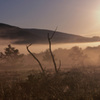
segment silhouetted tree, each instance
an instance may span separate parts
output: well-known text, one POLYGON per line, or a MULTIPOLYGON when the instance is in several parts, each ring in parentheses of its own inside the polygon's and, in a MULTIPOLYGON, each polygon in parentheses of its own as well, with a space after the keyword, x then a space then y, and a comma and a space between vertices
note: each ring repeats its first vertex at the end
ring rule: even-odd
POLYGON ((68 57, 68 61, 72 64, 70 65, 75 67, 80 66, 84 66, 84 63, 85 65, 87 58, 88 60, 88 56, 87 55, 83 53, 82 49, 76 46, 72 48, 69 52, 68 57))
POLYGON ((44 52, 43 60, 46 61, 50 61, 51 63, 50 53, 48 49, 44 52))
MULTIPOLYGON (((51 52, 47 49, 44 53, 43 60, 49 62, 53 61, 52 60, 50 53, 51 52)), ((57 60, 56 57, 55 60, 57 60)), ((55 55, 54 56, 55 58, 55 55)))
POLYGON ((12 64, 13 64, 20 61, 18 60, 23 57, 23 54, 20 54, 18 49, 16 49, 9 44, 7 48, 6 47, 4 53, 1 52, 0 57, 2 59, 7 61, 8 64, 8 62, 12 64))

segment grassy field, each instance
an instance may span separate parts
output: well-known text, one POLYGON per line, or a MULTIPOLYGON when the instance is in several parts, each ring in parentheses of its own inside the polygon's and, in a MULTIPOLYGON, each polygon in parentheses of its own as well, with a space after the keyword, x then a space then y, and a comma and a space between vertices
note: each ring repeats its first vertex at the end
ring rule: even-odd
POLYGON ((50 71, 47 71, 44 76, 44 74, 34 70, 26 71, 4 71, 0 72, 0 100, 100 100, 100 72, 99 68, 91 69, 93 68, 71 68, 71 69, 60 71, 59 73, 55 73, 50 71))
POLYGON ((99 54, 95 56, 89 57, 88 55, 84 54, 82 50, 78 47, 75 47, 70 50, 64 50, 62 49, 56 50, 53 56, 54 57, 50 56, 50 52, 47 51, 43 53, 44 52, 37 54, 25 55, 19 54, 17 49, 15 49, 10 45, 9 44, 7 49, 6 47, 6 51, 5 54, 1 53, 0 68, 0 100, 100 100, 100 62, 99 64, 100 59, 99 54), (59 54, 58 50, 59 51, 61 52, 59 54), (53 61, 53 57, 55 58, 53 61), (33 57, 36 56, 37 58, 33 57), (39 60, 36 59, 39 58, 39 60), (95 60, 93 59, 96 58, 95 60), (40 61, 41 63, 38 62, 40 61))

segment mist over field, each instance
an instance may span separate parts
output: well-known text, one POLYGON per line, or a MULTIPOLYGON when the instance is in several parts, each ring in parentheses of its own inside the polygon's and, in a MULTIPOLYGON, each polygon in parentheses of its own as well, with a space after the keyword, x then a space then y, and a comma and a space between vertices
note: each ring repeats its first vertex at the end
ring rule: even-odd
POLYGON ((0 100, 100 100, 100 0, 0 0, 0 100))
POLYGON ((56 63, 57 67, 57 72, 56 72, 53 60, 50 52, 50 48, 46 50, 43 52, 35 53, 30 50, 32 53, 36 58, 36 59, 27 51, 27 54, 22 54, 17 48, 12 46, 13 45, 8 45, 0 54, 0 81, 1 79, 0 86, 1 86, 0 91, 1 92, 0 99, 5 100, 2 98, 8 98, 10 99, 15 98, 13 99, 18 98, 18 100, 22 100, 25 99, 30 100, 31 98, 37 100, 41 98, 46 100, 50 98, 55 100, 55 98, 62 100, 62 98, 66 100, 67 97, 69 100, 73 99, 77 100, 81 98, 83 98, 83 100, 87 100, 87 98, 93 98, 93 100, 98 100, 99 96, 98 92, 100 89, 100 46, 92 47, 88 47, 84 49, 81 48, 77 46, 71 47, 73 48, 67 49, 59 48, 52 51, 55 63, 56 63), (42 71, 39 63, 36 61, 37 58, 42 65, 43 69, 42 71))
MULTIPOLYGON (((54 49, 53 52, 56 63, 59 64, 59 59, 61 62, 61 70, 69 68, 88 67, 93 67, 94 65, 94 69, 95 68, 100 66, 100 46, 92 47, 87 47, 83 49, 83 48, 76 46, 73 47, 69 49, 62 48, 54 49)), ((20 52, 19 50, 19 54, 22 54, 23 56, 19 61, 15 61, 21 64, 17 65, 16 62, 14 66, 9 60, 6 60, 6 58, 2 58, 2 51, 1 54, 0 61, 1 67, 0 65, 1 70, 0 68, 1 72, 3 69, 3 71, 10 70, 21 70, 19 69, 23 70, 27 69, 28 70, 32 70, 39 69, 39 65, 38 64, 35 60, 28 52, 26 48, 26 45, 25 48, 27 53, 23 54, 25 53, 20 53, 20 52), (12 67, 15 66, 17 67, 12 67)), ((34 48, 29 50, 40 60, 40 61, 46 69, 53 69, 53 64, 52 59, 50 54, 49 49, 47 49, 43 51, 37 53, 33 52, 34 50, 35 46, 33 46, 34 48)), ((5 48, 3 51, 4 54, 5 50, 5 48)), ((12 61, 13 63, 13 60, 12 61)))
POLYGON ((99 96, 100 88, 100 38, 99 36, 89 37, 85 37, 61 32, 41 29, 25 29, 5 24, 1 23, 0 26, 0 80, 0 100, 13 100, 11 99, 18 100, 52 100, 86 100, 96 100, 100 99, 100 94, 99 96))

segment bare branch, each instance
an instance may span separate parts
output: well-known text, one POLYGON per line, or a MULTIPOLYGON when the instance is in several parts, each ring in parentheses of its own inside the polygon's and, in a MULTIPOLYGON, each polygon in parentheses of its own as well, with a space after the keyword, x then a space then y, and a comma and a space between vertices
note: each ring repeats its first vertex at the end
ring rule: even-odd
POLYGON ((26 46, 27 50, 38 63, 43 73, 45 73, 41 63, 40 62, 37 58, 29 49, 29 48, 32 44, 33 43, 29 44, 30 45, 26 46))
POLYGON ((61 60, 59 60, 59 64, 58 71, 60 70, 61 66, 61 60))
POLYGON ((49 33, 47 34, 48 36, 49 48, 50 53, 52 58, 53 64, 54 64, 55 72, 58 73, 57 67, 54 56, 51 49, 51 40, 53 37, 57 29, 56 27, 56 29, 53 33, 51 37, 50 37, 49 33))
POLYGON ((31 42, 27 47, 29 48, 32 44, 31 42))
POLYGON ((51 36, 51 38, 49 34, 49 39, 51 40, 56 32, 58 27, 58 25, 55 30, 51 36))

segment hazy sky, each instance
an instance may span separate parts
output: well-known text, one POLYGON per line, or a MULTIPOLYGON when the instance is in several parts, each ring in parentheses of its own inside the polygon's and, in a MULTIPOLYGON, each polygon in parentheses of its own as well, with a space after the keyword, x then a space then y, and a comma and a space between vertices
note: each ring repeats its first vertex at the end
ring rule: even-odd
POLYGON ((58 31, 75 34, 78 34, 86 36, 96 35, 100 35, 100 0, 0 0, 0 22, 9 24, 17 26, 24 28, 36 28, 47 29, 54 30, 58 25, 58 31))

